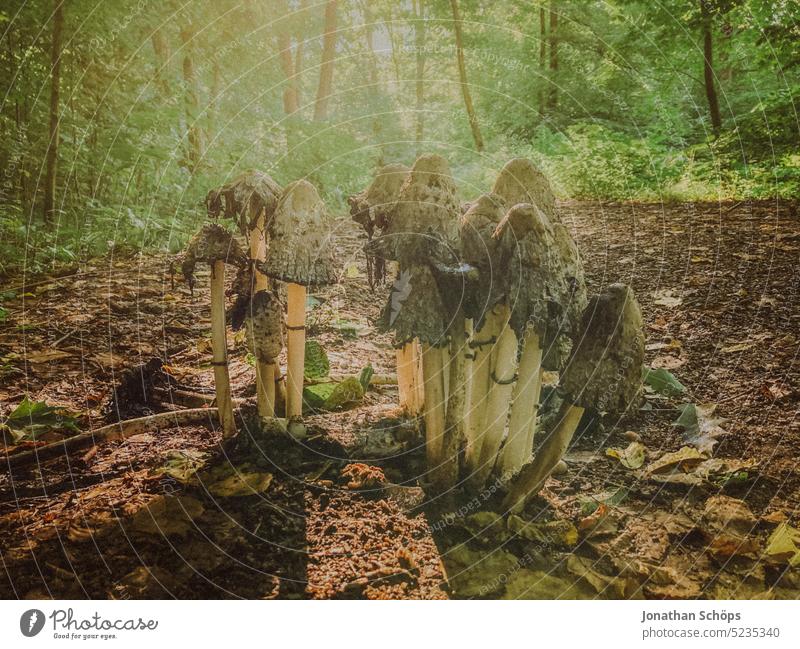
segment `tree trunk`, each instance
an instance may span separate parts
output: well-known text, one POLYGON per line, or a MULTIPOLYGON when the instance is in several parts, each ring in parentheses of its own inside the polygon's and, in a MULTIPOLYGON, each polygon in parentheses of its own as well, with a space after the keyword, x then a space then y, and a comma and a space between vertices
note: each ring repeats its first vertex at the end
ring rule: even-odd
POLYGON ((416 151, 417 155, 421 155, 422 143, 424 136, 424 89, 425 67, 425 50, 426 35, 423 5, 423 0, 414 1, 415 25, 414 27, 415 33, 416 79, 416 96, 415 135, 416 151))
POLYGON ((457 57, 461 87, 465 106, 476 149, 479 152, 483 151, 484 146, 471 96, 469 89, 465 64, 463 48, 462 21, 457 0, 450 0, 453 17, 456 43, 457 57))
POLYGON ((330 97, 332 90, 335 48, 337 36, 336 31, 337 5, 339 0, 328 0, 325 9, 325 21, 319 82, 315 104, 314 121, 321 121, 327 118, 330 97))
POLYGON ((200 164, 204 154, 203 132, 197 121, 199 108, 198 85, 197 75, 193 58, 193 44, 194 32, 192 26, 181 29, 181 37, 183 48, 183 74, 185 89, 186 123, 188 138, 188 169, 194 173, 200 164))
MULTIPOLYGON (((300 103, 300 99, 297 81, 297 74, 299 71, 299 64, 297 65, 293 62, 291 36, 287 29, 279 27, 278 40, 279 58, 286 82, 283 93, 283 98, 284 114, 291 115, 299 110, 300 103)), ((279 5, 279 10, 285 17, 289 12, 288 4, 284 2, 279 5)), ((300 45, 298 45, 298 59, 301 57, 300 45)))
POLYGON ((542 87, 539 94, 540 113, 544 115, 546 106, 547 87, 544 81, 548 78, 546 57, 547 41, 546 12, 543 6, 539 10, 540 32, 539 66, 542 82, 542 87))
POLYGON ((44 222, 52 223, 54 217, 59 138, 60 78, 61 66, 62 36, 64 24, 63 0, 54 0, 54 8, 51 50, 51 84, 49 118, 49 139, 46 157, 46 173, 43 212, 44 222))
MULTIPOLYGON (((379 99, 380 82, 377 57, 374 47, 374 28, 373 26, 371 8, 368 2, 362 2, 362 9, 368 57, 369 76, 370 80, 369 93, 372 109, 375 113, 379 112, 377 104, 379 99)), ((382 142, 382 128, 380 116, 376 114, 372 122, 372 130, 376 145, 382 142)), ((379 147, 380 154, 377 165, 382 166, 385 164, 383 146, 379 147)))
POLYGON ((712 128, 715 134, 718 134, 721 128, 721 117, 718 99, 714 81, 715 76, 713 65, 713 49, 712 18, 705 0, 701 0, 701 7, 704 48, 704 79, 705 93, 707 98, 712 128))
POLYGON ((558 25, 558 14, 551 1, 550 5, 549 20, 549 38, 550 48, 549 57, 550 77, 549 100, 549 109, 554 112, 558 106, 558 87, 557 83, 558 61, 558 37, 557 33, 558 25))
POLYGON ((169 97, 170 89, 166 70, 170 56, 170 51, 169 44, 161 29, 157 29, 152 35, 151 40, 156 60, 156 68, 154 78, 156 88, 163 98, 169 97))

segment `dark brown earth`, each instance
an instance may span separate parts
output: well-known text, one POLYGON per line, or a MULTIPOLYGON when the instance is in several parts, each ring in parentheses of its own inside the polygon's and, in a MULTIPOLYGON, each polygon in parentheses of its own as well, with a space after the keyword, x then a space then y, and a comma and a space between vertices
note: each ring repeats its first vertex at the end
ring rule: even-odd
MULTIPOLYGON (((669 399, 648 393, 647 408, 618 421, 589 416, 567 457, 567 472, 551 479, 545 492, 525 512, 525 521, 550 522, 533 539, 486 511, 498 498, 454 499, 455 516, 443 517, 439 504, 426 503, 416 481, 424 461, 413 424, 396 420, 396 387, 375 384, 355 409, 309 416, 309 436, 302 442, 245 429, 239 439, 222 447, 213 423, 144 433, 11 474, 0 468, 0 597, 354 598, 543 597, 798 597, 799 573, 763 553, 778 522, 800 525, 800 394, 800 223, 795 205, 768 203, 661 205, 564 204, 560 208, 581 249, 591 290, 618 280, 633 285, 647 322, 648 364, 669 369, 688 390, 669 399), (716 403, 716 416, 724 418, 713 456, 748 463, 735 479, 664 485, 642 469, 629 469, 605 453, 640 438, 646 449, 645 466, 687 445, 674 422, 682 403, 716 403), (235 469, 273 478, 259 495, 232 496, 209 492, 216 471, 229 474, 235 469), (195 452, 194 461, 207 465, 190 484, 155 473, 176 451, 195 452), (713 513, 732 513, 721 524, 713 513)), ((199 274, 194 296, 183 283, 171 284, 168 258, 144 256, 100 259, 52 276, 6 278, 3 289, 8 317, 0 330, 0 402, 5 416, 26 396, 79 411, 84 431, 117 420, 191 405, 176 390, 212 394, 206 274, 199 274), (133 398, 142 375, 136 372, 112 408, 113 390, 130 368, 161 357, 167 368, 147 373, 157 386, 145 400, 133 398)), ((337 241, 342 282, 315 295, 323 302, 309 313, 309 334, 327 348, 333 376, 357 375, 369 363, 378 375, 394 372, 390 341, 372 328, 385 296, 370 294, 357 226, 341 218, 337 241)), ((231 336, 234 396, 248 398, 253 395, 253 373, 241 342, 231 336)), ((7 446, 10 455, 31 445, 7 446)))

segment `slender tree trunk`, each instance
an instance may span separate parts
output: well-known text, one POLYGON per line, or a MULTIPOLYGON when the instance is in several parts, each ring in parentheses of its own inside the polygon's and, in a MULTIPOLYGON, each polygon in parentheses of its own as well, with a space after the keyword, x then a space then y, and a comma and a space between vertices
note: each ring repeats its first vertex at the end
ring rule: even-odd
POLYGON ((456 43, 457 57, 461 87, 465 106, 476 149, 478 152, 483 151, 484 145, 474 107, 469 89, 466 70, 463 47, 462 21, 457 0, 450 0, 453 17, 456 43))
POLYGON ((170 56, 170 49, 168 41, 161 29, 157 29, 151 36, 151 40, 156 60, 155 83, 159 93, 165 98, 169 96, 170 92, 167 70, 166 70, 170 56))
MULTIPOLYGON (((292 49, 291 36, 286 28, 279 28, 278 39, 279 58, 286 82, 283 93, 283 98, 284 114, 291 115, 299 110, 300 102, 299 92, 297 83, 299 68, 299 62, 297 66, 293 60, 292 49)), ((279 10, 284 16, 288 15, 289 10, 286 2, 279 4, 279 10)), ((298 51, 298 60, 302 52, 298 51)), ((300 45, 297 46, 299 51, 300 45)))
POLYGON ((547 55, 547 39, 546 12, 543 5, 539 10, 540 32, 539 65, 541 76, 543 81, 539 96, 540 113, 544 115, 546 107, 547 87, 543 80, 548 79, 546 53, 547 55))
POLYGON ((46 157, 46 173, 43 212, 44 221, 51 224, 54 217, 59 138, 60 78, 61 66, 62 36, 64 24, 63 0, 54 0, 53 4, 54 8, 51 48, 51 84, 49 118, 49 139, 46 157))
POLYGON ((421 154, 422 142, 424 138, 424 90, 425 68, 425 54, 426 32, 424 18, 423 0, 415 0, 414 5, 414 10, 416 19, 414 28, 415 32, 416 82, 416 119, 415 136, 416 150, 417 156, 421 154))
POLYGON ((195 172, 202 160, 204 153, 203 133, 197 121, 199 105, 197 72, 194 65, 193 52, 193 42, 194 32, 191 26, 181 29, 181 36, 183 48, 183 75, 185 87, 185 95, 186 115, 189 151, 188 150, 188 166, 191 172, 195 172))
POLYGON ((713 47, 712 18, 705 0, 701 0, 701 4, 704 56, 704 79, 705 93, 707 98, 712 127, 715 134, 718 134, 721 128, 721 117, 718 99, 714 81, 715 75, 713 65, 713 47))
POLYGON ((314 111, 314 121, 321 121, 327 118, 333 78, 335 48, 337 35, 336 30, 337 8, 338 0, 328 0, 325 9, 325 22, 319 82, 314 111))
POLYGON ((549 56, 550 78, 549 107, 551 111, 555 111, 558 106, 558 87, 557 83, 558 61, 558 14, 554 7, 554 3, 551 0, 549 16, 549 37, 550 49, 549 56))
MULTIPOLYGON (((380 83, 377 56, 374 47, 374 28, 372 22, 372 14, 369 2, 362 2, 362 8, 368 57, 369 76, 370 80, 369 93, 372 108, 377 114, 378 110, 378 106, 380 83)), ((382 127, 380 117, 376 114, 372 122, 372 126, 373 136, 376 144, 382 143, 382 127)), ((378 165, 381 166, 385 165, 383 148, 381 144, 378 165)))

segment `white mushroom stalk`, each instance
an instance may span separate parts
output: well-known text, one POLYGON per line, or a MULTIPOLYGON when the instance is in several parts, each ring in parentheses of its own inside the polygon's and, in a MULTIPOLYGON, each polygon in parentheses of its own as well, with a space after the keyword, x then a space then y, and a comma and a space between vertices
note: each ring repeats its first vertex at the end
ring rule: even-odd
POLYGON ((240 267, 247 264, 247 258, 234 238, 223 228, 215 224, 210 224, 203 227, 189 242, 183 256, 182 271, 190 287, 194 286, 194 269, 197 262, 207 262, 211 267, 211 316, 212 338, 212 363, 214 374, 217 406, 224 438, 234 437, 236 433, 228 367, 225 307, 224 270, 226 263, 231 263, 240 267))
POLYGON ((531 463, 525 465, 512 482, 503 505, 507 511, 520 511, 530 498, 539 492, 568 447, 578 426, 585 408, 592 408, 601 412, 621 414, 636 403, 641 385, 641 367, 644 356, 644 337, 641 311, 632 290, 623 284, 613 284, 601 295, 591 297, 584 312, 573 350, 560 382, 560 390, 565 397, 557 424, 544 441, 531 463))
POLYGON ((491 312, 493 305, 501 297, 504 284, 499 271, 498 242, 493 235, 505 212, 503 200, 494 193, 481 196, 471 204, 461 219, 460 236, 463 260, 477 269, 478 279, 470 284, 464 308, 467 319, 464 325, 472 330, 469 338, 465 371, 467 375, 464 420, 466 448, 465 461, 468 472, 474 474, 479 464, 480 452, 486 420, 486 402, 490 384, 492 350, 497 339, 496 319, 491 312))
POLYGON ((302 401, 305 349, 305 316, 307 287, 329 284, 335 281, 333 253, 331 243, 332 228, 328 211, 314 186, 304 179, 292 183, 284 189, 268 228, 272 243, 272 248, 266 263, 256 263, 256 267, 270 277, 287 282, 287 388, 286 411, 287 418, 297 420, 302 418, 302 401))

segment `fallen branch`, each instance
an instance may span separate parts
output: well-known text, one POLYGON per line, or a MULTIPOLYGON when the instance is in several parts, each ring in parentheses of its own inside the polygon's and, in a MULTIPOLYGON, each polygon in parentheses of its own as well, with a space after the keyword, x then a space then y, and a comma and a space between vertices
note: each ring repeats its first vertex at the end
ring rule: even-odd
POLYGON ((190 409, 160 413, 144 417, 122 421, 80 434, 27 451, 6 456, 6 466, 8 470, 36 463, 89 447, 99 442, 119 440, 156 429, 203 423, 216 423, 217 408, 195 408, 190 409))

